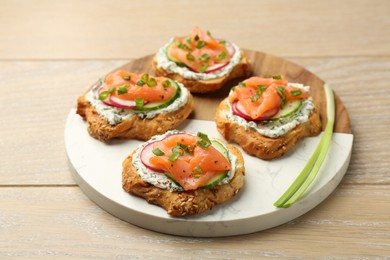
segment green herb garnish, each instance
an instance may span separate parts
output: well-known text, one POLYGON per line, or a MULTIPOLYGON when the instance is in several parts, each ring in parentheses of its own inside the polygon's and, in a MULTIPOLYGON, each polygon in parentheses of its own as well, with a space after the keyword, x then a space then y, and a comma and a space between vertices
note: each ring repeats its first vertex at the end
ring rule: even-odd
POLYGON ((190 47, 185 44, 180 42, 176 42, 176 46, 181 49, 188 51, 192 50, 191 49, 190 47))
POLYGON ((186 40, 188 44, 192 44, 193 43, 192 39, 188 36, 186 39, 186 40))
POLYGON ((158 148, 154 148, 156 149, 152 149, 154 150, 152 151, 154 155, 158 156, 162 156, 166 154, 158 148))
POLYGON ((202 55, 201 56, 199 59, 200 61, 205 62, 209 60, 210 59, 210 55, 206 53, 202 55))
POLYGON ((130 81, 131 80, 131 76, 129 75, 124 75, 121 77, 125 80, 130 81))
POLYGON ((290 93, 292 96, 298 96, 302 94, 302 91, 298 89, 299 90, 291 90, 290 93))
POLYGON ((195 61, 195 57, 190 53, 186 53, 188 54, 186 56, 187 60, 191 61, 195 61))
POLYGON ((107 91, 102 91, 99 95, 99 99, 102 100, 106 100, 109 96, 109 92, 107 91))
POLYGON ((209 66, 210 65, 206 64, 200 68, 199 69, 200 72, 202 73, 206 71, 209 66))
POLYGON ((286 91, 284 87, 280 86, 279 85, 276 89, 276 91, 279 96, 282 100, 281 105, 280 103, 280 108, 283 108, 287 101, 286 95, 286 91))
POLYGON ((281 75, 274 75, 272 78, 276 80, 281 80, 282 79, 281 75))
POLYGON ((136 107, 139 108, 143 108, 144 104, 144 99, 142 98, 137 98, 135 99, 136 107))
POLYGON ((240 82, 239 81, 238 86, 242 87, 246 87, 246 86, 245 82, 240 82))
POLYGON ((191 173, 191 177, 192 175, 193 177, 198 178, 202 176, 203 170, 200 166, 197 166, 193 168, 191 173))
POLYGON ((162 87, 163 85, 164 89, 168 89, 166 88, 171 87, 171 81, 170 80, 166 80, 162 82, 162 87))
POLYGON ((206 43, 208 42, 201 40, 196 44, 196 48, 199 49, 200 49, 204 47, 208 44, 206 43))
POLYGON ((199 36, 197 35, 194 37, 195 41, 198 41, 199 40, 199 36))
POLYGON ((329 148, 332 139, 335 116, 335 109, 334 98, 332 90, 328 84, 325 84, 324 87, 326 96, 327 104, 327 122, 326 126, 319 143, 316 149, 311 157, 301 172, 295 180, 291 185, 285 192, 274 204, 274 206, 279 207, 288 208, 300 199, 304 194, 307 189, 313 181, 317 175, 325 158, 329 148))
POLYGON ((171 162, 175 162, 182 154, 181 152, 177 151, 173 152, 169 157, 168 160, 171 162))
POLYGON ((118 96, 119 95, 127 93, 127 89, 126 85, 123 85, 119 87, 117 91, 118 96))
POLYGON ((224 51, 221 52, 221 53, 216 56, 216 57, 218 60, 222 60, 226 58, 228 54, 228 52, 224 51))
POLYGON ((155 87, 157 84, 157 82, 155 78, 151 78, 145 83, 150 87, 155 87))
POLYGON ((146 83, 142 80, 139 80, 136 84, 138 86, 142 86, 146 83))
POLYGON ((208 148, 211 144, 211 142, 208 136, 205 134, 201 132, 199 132, 198 131, 197 136, 200 138, 198 139, 196 144, 199 146, 204 149, 208 148))

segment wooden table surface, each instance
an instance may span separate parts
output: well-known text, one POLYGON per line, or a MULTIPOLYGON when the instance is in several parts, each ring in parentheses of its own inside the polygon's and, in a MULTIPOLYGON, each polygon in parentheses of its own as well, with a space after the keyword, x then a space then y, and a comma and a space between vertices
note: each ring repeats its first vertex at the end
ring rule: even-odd
MULTIPOLYGON (((390 254, 390 112, 390 2, 386 0, 330 1, 297 0, 293 1, 272 0, 246 1, 151 1, 98 1, 0 0, 0 148, 0 259, 51 258, 164 259, 232 259, 243 258, 254 259, 262 257, 340 259, 388 259, 390 254), (101 209, 84 195, 72 177, 64 146, 64 126, 69 111, 75 107, 76 98, 99 77, 130 61, 153 53, 172 36, 185 34, 195 25, 210 30, 213 34, 231 40, 244 48, 273 54, 303 66, 330 84, 339 96, 349 112, 354 140, 351 162, 347 172, 341 183, 326 200, 308 213, 281 226, 248 235, 220 238, 196 238, 172 236, 143 229, 120 220, 101 209)), ((206 109, 196 113, 195 118, 213 119, 206 109)))

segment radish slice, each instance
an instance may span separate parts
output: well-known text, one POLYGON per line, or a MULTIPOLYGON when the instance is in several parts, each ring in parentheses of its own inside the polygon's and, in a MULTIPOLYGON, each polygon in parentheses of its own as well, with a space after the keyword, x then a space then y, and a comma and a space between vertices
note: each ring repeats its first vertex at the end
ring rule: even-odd
MULTIPOLYGON (((110 102, 110 98, 109 97, 105 98, 107 99, 101 100, 104 104, 111 106, 112 106, 114 105, 110 102)), ((99 96, 101 93, 102 91, 103 93, 103 88, 100 88, 98 91, 99 96)))
MULTIPOLYGON (((133 100, 127 100, 121 99, 115 96, 110 96, 109 101, 113 106, 121 108, 136 108, 136 102, 133 100)), ((148 104, 150 102, 144 102, 144 105, 148 104)))
POLYGON ((148 168, 153 171, 161 173, 163 173, 165 172, 161 169, 157 168, 150 163, 150 158, 156 156, 153 152, 154 147, 154 143, 155 144, 173 136, 178 135, 189 135, 193 136, 193 135, 186 133, 175 133, 164 137, 163 139, 154 141, 150 143, 149 143, 144 147, 140 153, 140 158, 142 163, 148 168))
POLYGON ((279 110, 279 108, 275 108, 265 112, 264 114, 259 117, 255 119, 253 119, 248 115, 244 112, 244 109, 242 105, 237 101, 232 104, 232 108, 233 114, 234 114, 243 118, 247 120, 254 121, 259 121, 266 120, 271 118, 277 114, 279 110))
POLYGON ((165 172, 164 171, 155 167, 151 164, 150 163, 150 158, 155 156, 153 153, 153 148, 155 143, 160 141, 156 141, 148 144, 144 147, 140 154, 140 158, 142 163, 148 168, 153 171, 161 173, 165 172))
POLYGON ((113 106, 115 106, 121 108, 135 108, 136 106, 136 104, 134 100, 124 100, 117 97, 111 95, 109 99, 113 106))

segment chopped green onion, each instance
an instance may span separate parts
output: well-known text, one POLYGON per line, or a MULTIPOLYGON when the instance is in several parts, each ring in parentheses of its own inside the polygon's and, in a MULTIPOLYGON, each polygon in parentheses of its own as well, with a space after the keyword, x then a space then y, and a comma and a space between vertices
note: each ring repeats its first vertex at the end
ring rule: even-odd
POLYGON ((259 89, 261 92, 262 93, 264 93, 266 91, 267 87, 263 85, 259 84, 257 85, 259 89))
POLYGON ((205 62, 209 60, 210 59, 210 55, 206 53, 202 55, 201 56, 199 59, 200 61, 205 62))
POLYGON ((127 93, 127 89, 126 85, 123 85, 119 87, 117 91, 118 96, 119 95, 127 93))
POLYGON ((144 99, 142 98, 137 98, 135 99, 136 107, 139 108, 143 108, 144 104, 144 99))
POLYGON ((129 75, 123 75, 122 77, 123 79, 128 81, 131 80, 131 76, 129 75))
POLYGON ((202 73, 206 71, 209 66, 210 65, 206 64, 200 68, 199 69, 200 72, 202 73))
POLYGON ((102 100, 106 100, 108 98, 109 94, 109 92, 108 91, 104 91, 99 94, 99 99, 102 100))
POLYGON ((280 103, 280 108, 283 108, 284 104, 285 105, 287 101, 286 95, 286 91, 284 87, 280 86, 279 85, 276 89, 276 91, 279 96, 282 100, 281 105, 280 103))
POLYGON ((142 86, 146 83, 142 80, 140 80, 136 83, 137 84, 135 85, 142 86))
POLYGON ((190 154, 194 152, 194 148, 195 149, 193 145, 188 145, 185 150, 186 152, 190 154))
POLYGON ((274 75, 272 78, 276 80, 281 80, 282 79, 281 75, 274 75))
POLYGON ((153 149, 152 153, 153 151, 153 155, 154 154, 157 156, 162 156, 166 154, 158 148, 154 148, 156 149, 153 149))
POLYGON ((109 89, 108 92, 110 94, 114 93, 116 89, 117 88, 113 87, 109 89))
POLYGON ((183 147, 182 148, 179 144, 177 145, 176 146, 172 148, 172 152, 174 153, 177 152, 181 154, 179 155, 183 155, 184 153, 185 148, 184 150, 183 147))
POLYGON ((149 74, 148 73, 144 73, 141 77, 141 80, 145 82, 147 82, 149 79, 149 74))
POLYGON ((186 56, 187 60, 194 61, 195 61, 195 57, 190 53, 186 53, 188 54, 186 56))
POLYGON ((174 152, 169 156, 168 160, 171 162, 174 162, 183 154, 178 151, 176 151, 174 152))
POLYGON ((178 142, 177 145, 178 146, 184 150, 182 151, 184 151, 189 154, 190 154, 194 151, 194 147, 191 145, 186 145, 180 142, 178 142))
POLYGON ((192 44, 193 43, 192 39, 188 36, 187 38, 186 36, 186 40, 188 44, 192 44))
POLYGON ((226 58, 228 54, 228 52, 224 51, 221 52, 221 53, 216 56, 216 57, 218 60, 222 60, 226 58))
POLYGON ((325 84, 324 87, 326 96, 327 104, 327 122, 326 126, 319 143, 316 149, 307 163, 301 172, 295 180, 282 196, 274 203, 274 206, 279 207, 288 208, 300 199, 304 194, 307 189, 313 181, 317 175, 325 158, 329 148, 332 138, 333 134, 333 130, 335 118, 335 109, 334 98, 332 90, 328 84, 325 84))
POLYGON ((207 35, 211 37, 212 36, 210 31, 208 29, 207 31, 207 35))
POLYGON ((171 83, 170 80, 166 80, 162 82, 162 87, 163 85, 164 89, 168 89, 166 88, 171 87, 171 83))
POLYGON ((239 81, 238 86, 242 87, 246 87, 246 86, 245 82, 240 82, 239 81))
POLYGON ((176 46, 181 49, 188 51, 192 49, 191 48, 185 44, 180 42, 176 42, 176 46))
POLYGON ((155 78, 151 78, 145 83, 150 87, 155 87, 157 84, 157 82, 155 78))
POLYGON ((222 40, 218 42, 221 43, 219 44, 226 45, 226 41, 224 40, 222 40))
POLYGON ((299 90, 291 90, 290 93, 292 96, 298 96, 302 94, 302 91, 298 89, 299 90))
POLYGON ((194 37, 195 41, 198 41, 199 40, 199 36, 197 35, 194 37))
POLYGON ((200 49, 206 46, 207 44, 207 42, 202 40, 200 41, 196 44, 196 48, 199 49, 200 49))
POLYGON ((211 144, 211 142, 208 136, 205 134, 201 132, 198 132, 197 135, 199 138, 197 142, 197 145, 204 149, 208 148, 211 144))
POLYGON ((191 173, 191 177, 192 176, 196 178, 198 178, 202 176, 203 170, 200 166, 195 166, 197 167, 194 167, 191 173))

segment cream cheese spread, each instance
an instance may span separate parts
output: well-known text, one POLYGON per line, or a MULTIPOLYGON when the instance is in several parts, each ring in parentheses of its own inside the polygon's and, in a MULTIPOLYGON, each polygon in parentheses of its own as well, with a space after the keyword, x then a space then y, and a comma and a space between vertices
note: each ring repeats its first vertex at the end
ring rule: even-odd
POLYGON ((93 106, 94 106, 99 115, 105 119, 110 125, 115 125, 134 116, 144 119, 149 119, 154 117, 162 113, 168 113, 176 111, 182 107, 187 103, 189 96, 188 90, 180 83, 175 81, 180 88, 181 92, 179 97, 171 104, 165 108, 157 109, 152 111, 142 112, 136 111, 129 109, 120 108, 108 105, 102 102, 99 98, 99 90, 104 83, 104 79, 100 79, 92 88, 87 94, 86 97, 87 101, 93 106))
POLYGON ((193 80, 211 80, 227 76, 240 61, 241 59, 241 53, 240 48, 236 44, 232 43, 231 44, 235 51, 229 63, 224 67, 214 72, 206 73, 197 73, 190 70, 186 67, 179 66, 174 62, 168 59, 166 52, 167 48, 173 43, 174 39, 173 37, 169 42, 158 50, 157 55, 157 67, 161 68, 170 73, 175 73, 181 76, 186 79, 193 80))
MULTIPOLYGON (((302 104, 298 111, 294 113, 290 116, 274 121, 263 121, 257 122, 253 121, 249 121, 239 116, 233 114, 232 108, 230 102, 228 102, 229 106, 229 111, 226 115, 227 119, 236 123, 248 129, 248 128, 252 129, 256 131, 262 135, 272 138, 276 138, 281 136, 287 133, 293 129, 300 124, 308 121, 311 111, 315 108, 311 98, 308 98, 302 102, 302 104)), ((288 83, 288 85, 305 90, 307 92, 309 92, 310 88, 309 86, 304 86, 303 84, 295 83, 288 83)))
MULTIPOLYGON (((162 173, 156 172, 148 168, 142 163, 141 158, 141 152, 145 146, 152 142, 162 140, 167 136, 173 134, 182 133, 177 130, 173 130, 165 133, 166 134, 158 135, 153 137, 148 141, 139 146, 133 156, 132 159, 133 166, 135 167, 139 175, 144 181, 162 189, 166 189, 172 191, 183 191, 183 188, 179 186, 167 177, 162 173)), ((228 183, 234 176, 237 161, 237 157, 234 155, 222 144, 226 148, 228 152, 228 158, 231 163, 231 169, 228 173, 226 178, 221 181, 220 185, 228 183)))

